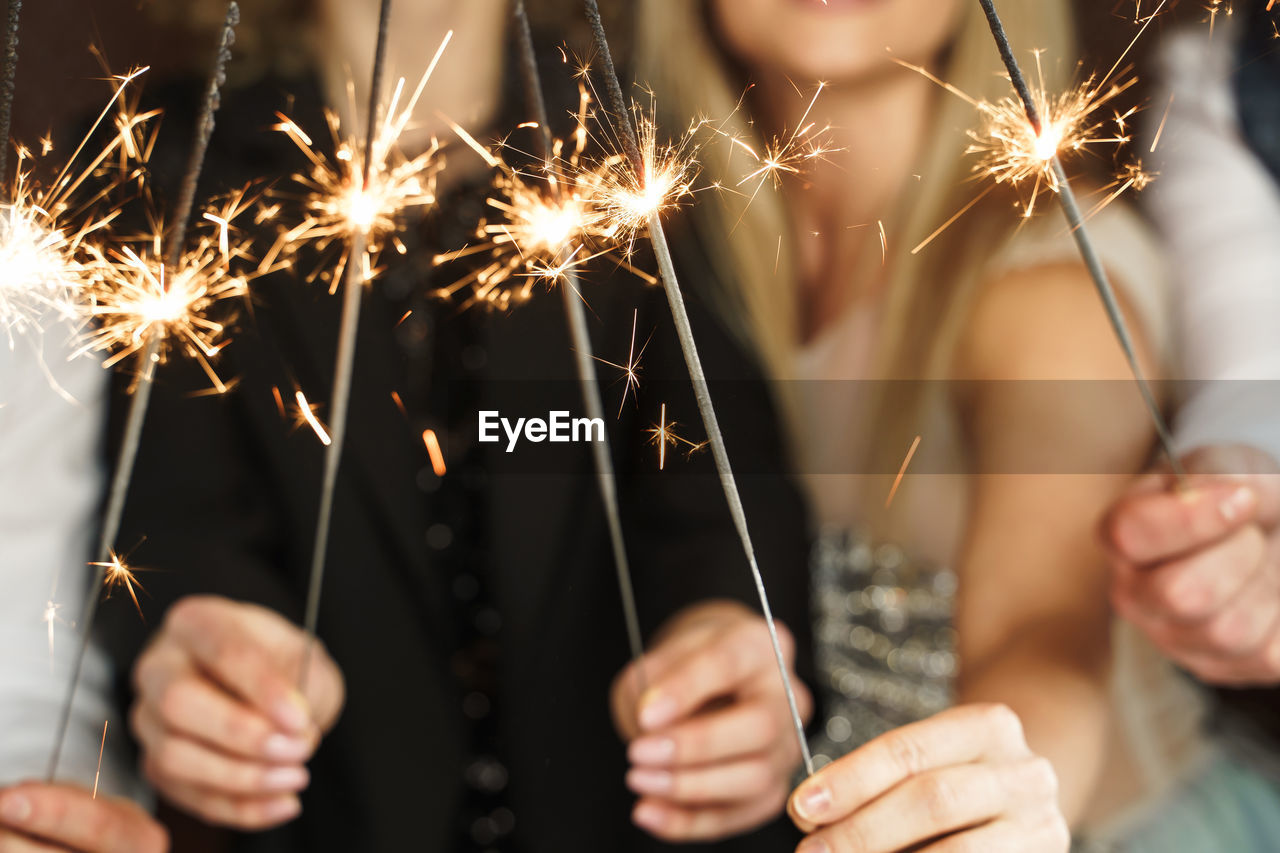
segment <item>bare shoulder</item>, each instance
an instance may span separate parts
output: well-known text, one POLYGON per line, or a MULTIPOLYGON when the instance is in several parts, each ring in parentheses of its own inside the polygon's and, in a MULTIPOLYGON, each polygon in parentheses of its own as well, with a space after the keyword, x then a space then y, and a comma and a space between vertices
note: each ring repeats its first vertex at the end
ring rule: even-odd
MULTIPOLYGON (((1129 379, 1132 375, 1091 277, 1081 263, 1056 263, 1020 269, 988 280, 980 286, 958 344, 955 378, 980 380, 1037 379, 1129 379)), ((1141 325, 1121 294, 1120 300, 1145 371, 1154 369, 1141 325)))

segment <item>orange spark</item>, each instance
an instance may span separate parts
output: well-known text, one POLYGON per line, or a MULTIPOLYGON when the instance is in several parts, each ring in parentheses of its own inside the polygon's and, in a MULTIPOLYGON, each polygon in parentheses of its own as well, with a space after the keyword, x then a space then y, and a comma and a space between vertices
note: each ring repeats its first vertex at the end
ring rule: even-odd
POLYGON ((318 405, 310 404, 302 391, 298 389, 295 393, 296 406, 295 411, 295 428, 304 424, 309 425, 323 445, 328 447, 331 443, 331 437, 315 415, 318 405))
POLYGON ((447 472, 447 468, 440 443, 434 430, 426 429, 423 433, 423 440, 432 464, 434 473, 439 477, 444 477, 447 472))
POLYGON ((104 725, 97 766, 92 794, 92 799, 96 800, 99 784, 103 756, 105 748, 105 742, 107 731, 109 721, 104 721, 104 725))
POLYGON ((917 435, 913 441, 896 477, 893 483, 885 503, 885 508, 888 509, 891 505, 895 497, 901 482, 921 440, 921 436, 917 435))
POLYGON ((121 556, 112 551, 109 562, 99 562, 89 563, 93 566, 105 569, 104 584, 107 590, 107 597, 110 597, 111 591, 117 587, 124 587, 132 600, 140 617, 144 616, 135 590, 143 589, 142 585, 137 580, 134 570, 129 567, 121 556))

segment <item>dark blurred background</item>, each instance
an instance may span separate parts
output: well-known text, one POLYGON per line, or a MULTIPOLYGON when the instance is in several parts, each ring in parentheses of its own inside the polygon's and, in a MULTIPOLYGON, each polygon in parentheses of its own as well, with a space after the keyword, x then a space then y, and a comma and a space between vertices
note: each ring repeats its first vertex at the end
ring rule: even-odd
MULTIPOLYGON (((212 46, 196 43, 188 28, 158 23, 148 0, 27 0, 23 9, 21 55, 15 111, 15 138, 31 144, 52 129, 98 108, 111 91, 103 81, 103 68, 87 49, 92 44, 99 45, 112 71, 120 73, 135 65, 150 65, 152 82, 177 71, 185 71, 191 62, 205 63, 212 46)), ((1136 33, 1135 12, 1146 14, 1159 5, 1155 0, 1077 0, 1082 40, 1082 67, 1108 69, 1136 33)), ((1131 56, 1140 72, 1144 70, 1147 54, 1158 39, 1151 37, 1180 20, 1199 20, 1207 16, 1201 3, 1171 0, 1131 56)), ((188 0, 191 16, 203 19, 223 8, 218 0, 188 0)), ((577 0, 549 0, 543 4, 578 8, 577 0)), ((1142 85, 1133 94, 1135 101, 1143 99, 1142 85)), ((242 0, 242 5, 251 6, 256 0, 242 0)), ((1034 0, 1005 0, 1009 2, 1038 2, 1034 0)))

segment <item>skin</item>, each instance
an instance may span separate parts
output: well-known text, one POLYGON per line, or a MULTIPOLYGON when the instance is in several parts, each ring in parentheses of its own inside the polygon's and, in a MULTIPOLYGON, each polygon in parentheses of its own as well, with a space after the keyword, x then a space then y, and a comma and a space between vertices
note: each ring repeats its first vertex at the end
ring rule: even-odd
MULTIPOLYGON (((300 813, 297 793, 307 785, 305 763, 339 716, 345 698, 341 673, 321 645, 314 650, 305 698, 293 690, 305 640, 301 630, 270 610, 215 597, 188 597, 174 606, 135 669, 136 701, 130 721, 142 747, 144 773, 164 798, 211 823, 247 830, 265 829, 290 821, 300 813)), ((626 783, 644 795, 637 807, 637 823, 663 837, 716 837, 741 831, 777 817, 788 793, 786 780, 799 762, 799 747, 789 735, 789 716, 763 621, 738 604, 713 602, 687 609, 669 622, 642 664, 651 689, 641 695, 633 668, 621 673, 613 691, 613 711, 639 762, 626 783), (660 793, 653 793, 659 774, 667 779, 660 793)), ((807 717, 811 702, 802 685, 800 696, 807 717)), ((794 642, 786 635, 788 661, 794 657, 794 642)))
MULTIPOLYGON (((957 685, 958 708, 896 731, 832 764, 800 787, 789 801, 789 813, 809 836, 800 851, 1066 851, 1068 825, 1084 811, 1105 756, 1109 649, 1106 562, 1092 535, 1099 518, 1145 461, 1152 435, 1135 394, 1106 401, 1107 422, 1084 418, 1071 396, 1010 393, 1004 380, 1131 378, 1084 268, 1070 264, 1029 269, 982 284, 959 341, 951 378, 976 381, 960 406, 968 452, 977 470, 1045 470, 1018 462, 1017 453, 1034 434, 1037 444, 1114 474, 982 474, 969 479, 969 518, 956 568, 961 579, 956 618, 963 673, 957 685)), ((767 135, 794 127, 807 103, 792 87, 820 78, 830 83, 810 120, 835 127, 838 153, 785 189, 794 218, 805 337, 852 304, 873 306, 883 297, 884 279, 853 275, 867 252, 880 253, 878 235, 848 225, 881 219, 895 204, 930 128, 931 83, 889 61, 884 46, 906 61, 928 64, 938 59, 959 23, 960 3, 896 0, 830 5, 804 0, 711 0, 725 48, 746 65, 756 86, 753 110, 767 135)))
POLYGON ((1280 464, 1263 452, 1248 446, 1223 446, 1198 449, 1181 460, 1189 476, 1186 488, 1179 489, 1168 471, 1154 472, 1135 482, 1113 506, 1101 526, 1101 537, 1109 553, 1112 571, 1111 597, 1116 610, 1144 632, 1168 657, 1207 683, 1225 686, 1274 686, 1280 683, 1280 464))
POLYGON ((300 814, 299 792, 310 783, 305 765, 324 734, 336 723, 346 698, 341 672, 319 643, 311 656, 305 697, 295 689, 306 640, 302 630, 271 610, 211 596, 186 597, 174 605, 133 671, 137 698, 130 714, 130 725, 142 748, 144 773, 160 794, 174 804, 212 824, 252 830, 283 824, 300 814))
MULTIPOLYGON (((305 699, 290 690, 297 670, 300 632, 272 612, 215 598, 191 598, 176 605, 134 672, 139 695, 131 721, 143 746, 145 774, 166 799, 212 823, 247 829, 267 828, 295 818, 300 808, 297 793, 307 785, 305 763, 342 708, 342 679, 336 665, 318 648, 305 699)), ((625 782, 641 796, 632 819, 651 833, 672 840, 725 837, 757 826, 780 814, 799 757, 764 620, 737 604, 710 601, 672 618, 644 660, 650 689, 641 695, 635 671, 628 667, 616 680, 611 700, 619 730, 630 743, 633 767, 625 782)), ((452 134, 441 115, 472 129, 483 127, 496 112, 508 9, 502 2, 448 3, 422 1, 397 5, 388 45, 388 88, 400 74, 413 83, 426 68, 438 39, 451 27, 456 33, 427 89, 433 107, 400 142, 409 155, 426 147, 432 135, 452 134)), ((377 0, 316 0, 322 55, 344 58, 322 67, 328 98, 347 124, 365 101, 376 26, 377 0), (348 79, 354 79, 354 101, 348 94, 348 79)), ((457 179, 470 161, 466 157, 451 164, 445 178, 457 179)), ((802 684, 799 698, 807 720, 812 702, 802 684)), ((794 659, 794 644, 786 634, 789 664, 794 659)))
MULTIPOLYGON (((494 0, 453 4, 439 0, 394 3, 387 45, 387 71, 383 85, 383 97, 388 99, 398 79, 404 77, 407 98, 422 77, 446 32, 452 30, 454 34, 424 92, 423 108, 419 109, 413 126, 401 138, 401 148, 411 156, 427 148, 432 137, 457 141, 444 116, 472 131, 485 128, 498 108, 508 14, 507 3, 494 0)), ((328 100, 343 119, 344 126, 363 129, 377 30, 379 0, 316 0, 321 56, 335 59, 320 66, 328 100), (354 82, 354 101, 348 88, 354 82)), ((469 166, 481 165, 477 158, 464 158, 469 166)))
POLYGON ((138 806, 127 800, 93 797, 92 792, 70 786, 53 786, 31 782, 13 786, 0 793, 0 853, 57 853, 61 851, 78 851, 82 853, 168 853, 169 841, 166 831, 138 806))
MULTIPOLYGON (((759 615, 734 602, 710 602, 689 608, 668 623, 637 667, 629 666, 617 677, 611 696, 616 727, 629 744, 627 786, 640 797, 633 812, 633 822, 660 838, 671 841, 715 840, 747 831, 776 818, 787 798, 790 778, 802 760, 765 622, 759 615)), ((778 628, 803 719, 807 722, 812 712, 811 696, 794 672, 794 641, 784 625, 778 628)))

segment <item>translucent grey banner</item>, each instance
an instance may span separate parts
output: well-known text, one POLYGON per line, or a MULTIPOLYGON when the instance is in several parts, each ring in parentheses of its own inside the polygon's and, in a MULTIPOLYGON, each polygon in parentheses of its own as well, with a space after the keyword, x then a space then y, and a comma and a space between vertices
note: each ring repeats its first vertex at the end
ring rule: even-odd
MULTIPOLYGON (((1128 380, 959 382, 794 381, 767 387, 755 380, 712 380, 709 385, 736 472, 745 475, 786 470, 805 475, 895 475, 911 453, 908 473, 918 475, 996 474, 1128 474, 1138 460, 1157 463, 1153 429, 1134 382, 1128 380)), ((432 417, 450 425, 442 434, 446 456, 479 449, 495 471, 518 474, 586 474, 587 443, 608 436, 620 472, 706 473, 705 434, 688 380, 641 379, 637 388, 606 367, 600 371, 607 415, 602 425, 585 420, 578 383, 567 380, 495 380, 449 386, 445 410, 432 417)), ((1251 443, 1280 456, 1280 381, 1238 380, 1154 382, 1182 451, 1204 444, 1251 443)))

